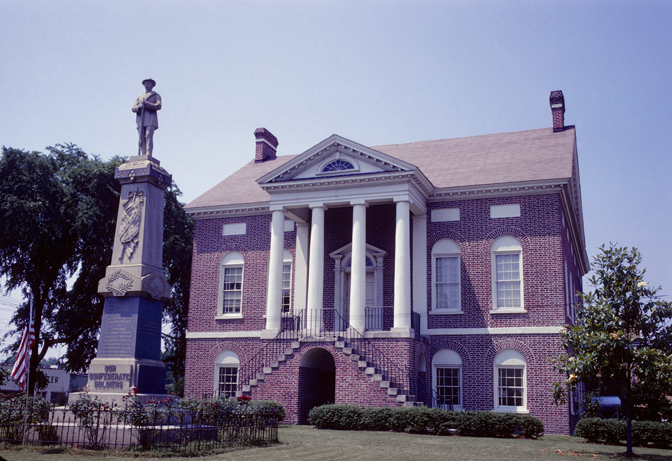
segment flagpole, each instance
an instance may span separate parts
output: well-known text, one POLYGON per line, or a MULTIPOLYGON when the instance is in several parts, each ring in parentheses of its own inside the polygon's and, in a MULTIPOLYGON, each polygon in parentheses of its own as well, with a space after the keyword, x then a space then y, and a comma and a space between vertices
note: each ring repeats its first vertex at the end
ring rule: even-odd
MULTIPOLYGON (((26 401, 24 415, 23 439, 22 444, 22 448, 25 449, 25 445, 27 433, 28 402, 29 401, 30 385, 30 362, 28 358, 29 352, 31 348, 27 347, 25 352, 26 358, 24 359, 28 365, 28 369, 26 373, 26 401)), ((32 323, 33 303, 33 295, 31 291, 29 301, 28 338, 30 338, 30 328, 32 323)))

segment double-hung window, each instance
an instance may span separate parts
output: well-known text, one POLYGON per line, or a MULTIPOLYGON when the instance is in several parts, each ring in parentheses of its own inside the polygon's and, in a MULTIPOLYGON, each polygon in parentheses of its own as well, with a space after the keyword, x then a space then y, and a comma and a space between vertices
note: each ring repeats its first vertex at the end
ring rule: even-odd
POLYGON ((437 352, 432 359, 433 383, 433 387, 435 391, 435 405, 445 409, 456 410, 461 410, 462 406, 462 361, 460 355, 455 351, 448 349, 444 349, 437 352))
POLYGON ((494 385, 495 403, 495 411, 524 413, 527 412, 526 385, 526 363, 524 357, 518 352, 514 350, 506 350, 501 352, 495 357, 494 366, 494 373, 495 381, 494 385))
POLYGON ((291 270, 292 266, 291 263, 283 262, 282 283, 282 314, 290 314, 291 298, 291 270))
POLYGON ((244 263, 242 254, 238 252, 228 252, 222 260, 220 271, 220 288, 218 316, 240 316, 242 312, 243 279, 244 275, 244 263))
POLYGON ((226 366, 219 366, 218 392, 218 396, 226 398, 235 397, 237 389, 238 377, 238 367, 234 366, 230 367, 226 366))
POLYGON ((492 289, 493 295, 493 305, 494 311, 521 311, 524 309, 523 296, 523 286, 522 247, 519 241, 515 238, 511 236, 504 236, 497 239, 493 244, 492 250, 493 266, 492 275, 493 285, 492 289))
POLYGON ((443 239, 436 242, 432 249, 432 310, 437 313, 444 312, 461 312, 460 260, 460 249, 458 244, 453 240, 447 239, 443 239))
POLYGON ((240 361, 238 355, 234 352, 229 350, 219 354, 215 361, 215 392, 216 396, 227 398, 231 397, 235 397, 238 389, 238 374, 240 361))

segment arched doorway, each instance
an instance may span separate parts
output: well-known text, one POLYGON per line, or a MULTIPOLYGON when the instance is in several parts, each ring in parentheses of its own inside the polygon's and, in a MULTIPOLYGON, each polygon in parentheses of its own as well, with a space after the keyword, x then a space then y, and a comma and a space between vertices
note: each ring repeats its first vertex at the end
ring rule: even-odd
POLYGON ((310 409, 325 404, 334 403, 335 399, 335 362, 332 355, 326 350, 322 348, 316 347, 306 352, 301 359, 299 370, 299 385, 298 394, 299 398, 298 424, 307 424, 308 416, 310 409))

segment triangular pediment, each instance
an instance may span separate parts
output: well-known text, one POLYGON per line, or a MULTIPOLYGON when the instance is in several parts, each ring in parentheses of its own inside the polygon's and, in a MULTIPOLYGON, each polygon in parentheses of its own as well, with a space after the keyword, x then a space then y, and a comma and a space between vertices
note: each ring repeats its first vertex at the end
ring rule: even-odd
MULTIPOLYGON (((342 257, 348 255, 352 250, 352 243, 348 243, 348 244, 330 253, 330 257, 335 258, 342 257)), ((369 244, 365 244, 365 251, 377 257, 388 255, 386 251, 369 244)))
POLYGON ((366 175, 372 175, 389 172, 416 171, 415 166, 355 142, 334 134, 278 168, 258 179, 256 183, 263 184, 291 181, 309 180, 339 176, 366 175))

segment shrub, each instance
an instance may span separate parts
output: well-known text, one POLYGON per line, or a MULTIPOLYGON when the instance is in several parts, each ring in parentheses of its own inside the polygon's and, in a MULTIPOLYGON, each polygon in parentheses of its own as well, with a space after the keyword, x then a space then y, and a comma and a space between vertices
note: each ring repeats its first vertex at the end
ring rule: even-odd
POLYGON ((278 422, 283 421, 286 416, 286 411, 282 403, 276 401, 270 400, 259 400, 257 401, 253 401, 253 405, 256 405, 257 407, 269 410, 277 410, 278 414, 278 422))
POLYGON ((656 447, 663 448, 672 447, 672 423, 667 422, 647 421, 632 421, 632 429, 633 443, 639 445, 646 445, 650 444, 656 447))
POLYGON ((533 417, 518 415, 518 429, 522 435, 528 438, 536 439, 544 434, 544 426, 542 421, 537 418, 533 417))
POLYGON ((621 440, 625 440, 626 436, 626 429, 625 422, 621 422, 616 420, 611 419, 607 420, 602 418, 582 418, 577 424, 575 431, 575 436, 584 438, 593 443, 599 443, 618 444, 621 440))
POLYGON ((457 429, 458 425, 459 425, 460 413, 452 411, 448 411, 437 408, 430 409, 431 414, 429 430, 432 433, 438 435, 451 435, 450 429, 457 429))
POLYGON ((23 438, 24 418, 28 425, 28 430, 38 430, 42 439, 47 435, 48 437, 50 412, 52 405, 44 399, 30 396, 23 394, 4 400, 0 401, 0 438, 11 440, 20 440, 23 438))
POLYGON ((314 425, 319 429, 359 429, 362 410, 360 407, 353 405, 335 405, 331 404, 313 408, 309 411, 308 423, 314 425))
POLYGON ((86 386, 80 394, 78 399, 67 406, 84 432, 92 449, 99 449, 103 447, 103 443, 107 430, 111 425, 115 415, 117 404, 109 404, 102 401, 96 396, 91 397, 86 386))
POLYGON ((361 429, 376 431, 389 431, 391 428, 390 423, 392 411, 392 407, 368 407, 363 409, 362 414, 361 429))
POLYGON ((421 433, 430 433, 438 435, 450 435, 449 429, 457 429, 460 435, 482 437, 511 437, 518 433, 532 439, 543 435, 544 425, 539 419, 531 416, 506 413, 495 413, 486 411, 456 412, 439 409, 430 409, 426 407, 374 408, 363 408, 353 405, 335 405, 331 404, 313 408, 309 415, 309 423, 315 425, 317 429, 366 430, 392 430, 400 432, 421 433))
MULTIPOLYGON (((617 444, 626 439, 627 433, 626 422, 612 419, 607 420, 600 418, 582 418, 577 424, 575 431, 575 436, 584 438, 593 443, 600 443, 617 444)), ((632 430, 633 444, 646 446, 650 444, 656 447, 663 448, 672 447, 672 423, 666 422, 644 421, 632 421, 632 430)))
POLYGON ((428 433, 428 429, 431 424, 431 416, 430 409, 426 407, 402 407, 400 408, 394 408, 391 413, 390 428, 392 430, 400 432, 419 433, 428 433))

